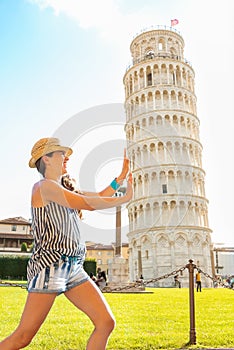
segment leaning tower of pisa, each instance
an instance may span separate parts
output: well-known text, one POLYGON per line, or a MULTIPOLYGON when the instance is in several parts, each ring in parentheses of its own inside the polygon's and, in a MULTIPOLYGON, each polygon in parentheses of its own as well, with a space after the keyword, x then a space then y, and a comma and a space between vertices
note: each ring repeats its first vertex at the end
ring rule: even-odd
MULTIPOLYGON (((142 274, 145 279, 150 279, 166 274, 187 264, 188 260, 192 258, 195 264, 208 273, 212 274, 211 230, 208 221, 208 201, 206 197, 204 184, 205 174, 202 165, 202 146, 199 136, 199 120, 197 115, 196 100, 194 85, 194 71, 191 65, 184 57, 184 41, 179 32, 172 28, 160 27, 145 31, 135 37, 130 46, 132 61, 124 76, 126 120, 126 129, 127 146, 132 168, 134 193, 133 198, 128 206, 129 224, 129 258, 130 280, 133 281, 142 274)), ((174 278, 167 278, 158 282, 157 286, 171 286, 174 278)), ((180 278, 184 287, 188 286, 188 279, 186 273, 180 278)), ((210 281, 204 279, 203 285, 210 286, 210 281)))

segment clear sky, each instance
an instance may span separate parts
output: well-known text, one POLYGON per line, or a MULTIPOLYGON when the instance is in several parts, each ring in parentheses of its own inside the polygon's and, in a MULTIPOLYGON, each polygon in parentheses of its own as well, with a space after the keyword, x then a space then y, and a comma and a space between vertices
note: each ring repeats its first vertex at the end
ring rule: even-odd
MULTIPOLYGON (((79 180, 86 185, 85 189, 97 189, 108 184, 117 175, 121 166, 120 160, 124 145, 124 115, 121 111, 124 98, 123 76, 131 60, 129 47, 133 37, 143 29, 158 25, 170 25, 170 20, 176 18, 180 23, 175 27, 185 39, 185 56, 191 63, 195 71, 196 92, 201 141, 203 145, 203 166, 206 172, 206 195, 209 200, 209 220, 214 242, 219 242, 234 246, 233 223, 233 200, 234 196, 233 163, 233 90, 234 72, 233 68, 234 56, 234 0, 166 0, 162 1, 158 0, 85 0, 0 0, 0 139, 2 154, 2 160, 0 186, 0 219, 18 216, 30 218, 30 194, 33 183, 39 179, 38 174, 27 166, 31 148, 37 139, 58 134, 71 143, 74 148, 74 154, 71 158, 70 170, 75 178, 83 169, 83 177, 79 180)), ((85 240, 93 240, 97 242, 114 242, 114 210, 104 213, 85 213, 84 228, 85 240)), ((126 210, 123 211, 124 241, 127 224, 126 210)))

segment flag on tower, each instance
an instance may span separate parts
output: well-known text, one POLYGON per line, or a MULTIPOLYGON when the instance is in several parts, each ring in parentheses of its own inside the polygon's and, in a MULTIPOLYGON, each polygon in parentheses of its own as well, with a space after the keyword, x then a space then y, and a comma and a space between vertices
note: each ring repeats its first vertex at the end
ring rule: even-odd
POLYGON ((171 26, 174 26, 178 24, 179 22, 179 20, 178 19, 175 19, 171 20, 171 26))

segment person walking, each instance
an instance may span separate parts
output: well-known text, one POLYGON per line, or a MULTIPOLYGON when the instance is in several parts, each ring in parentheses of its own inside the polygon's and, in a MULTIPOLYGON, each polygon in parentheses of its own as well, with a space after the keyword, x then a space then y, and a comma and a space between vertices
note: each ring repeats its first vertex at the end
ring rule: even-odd
POLYGON ((180 276, 176 275, 174 277, 174 283, 175 287, 181 288, 181 283, 179 279, 179 277, 180 276))
POLYGON ((200 270, 197 270, 196 277, 197 292, 200 291, 201 293, 201 275, 200 270))
POLYGON ((83 263, 86 251, 79 229, 79 211, 105 209, 121 205, 129 201, 132 197, 132 176, 129 172, 129 162, 125 151, 122 170, 119 176, 112 181, 110 185, 100 192, 96 193, 91 192, 70 190, 62 186, 61 179, 66 171, 67 160, 72 153, 72 149, 61 145, 58 138, 42 138, 33 146, 29 163, 29 168, 37 168, 43 178, 33 186, 31 199, 32 215, 32 232, 34 239, 34 248, 27 267, 28 293, 26 303, 18 327, 6 338, 0 342, 0 350, 17 350, 26 347, 32 340, 45 320, 57 296, 63 293, 72 304, 86 314, 94 324, 94 329, 87 343, 87 350, 105 350, 109 337, 115 325, 115 320, 111 310, 100 290, 83 269, 83 263), (116 190, 127 177, 127 187, 125 195, 120 197, 113 196, 116 190))

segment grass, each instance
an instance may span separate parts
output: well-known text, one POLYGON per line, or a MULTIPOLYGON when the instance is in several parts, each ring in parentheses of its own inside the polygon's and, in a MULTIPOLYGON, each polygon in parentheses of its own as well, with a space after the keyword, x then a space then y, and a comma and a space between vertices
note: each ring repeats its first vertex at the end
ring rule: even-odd
MULTIPOLYGON (((105 294, 117 320, 117 325, 109 341, 108 350, 133 350, 180 349, 185 348, 189 349, 222 348, 234 348, 234 291, 226 289, 203 289, 201 293, 195 293, 196 325, 197 345, 189 346, 185 344, 189 341, 189 304, 188 289, 161 289, 149 289, 154 294, 105 294)), ((53 307, 45 322, 31 344, 27 349, 36 350, 84 350, 88 337, 92 330, 92 324, 86 316, 72 306, 63 295, 57 298, 53 307)), ((26 298, 27 292, 19 288, 7 287, 0 287, 0 311, 1 315, 0 340, 8 334, 17 326, 26 298)))

